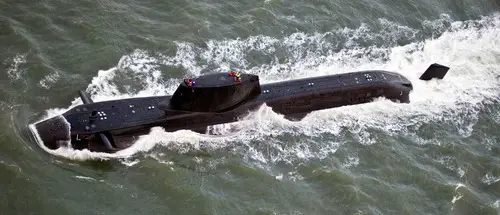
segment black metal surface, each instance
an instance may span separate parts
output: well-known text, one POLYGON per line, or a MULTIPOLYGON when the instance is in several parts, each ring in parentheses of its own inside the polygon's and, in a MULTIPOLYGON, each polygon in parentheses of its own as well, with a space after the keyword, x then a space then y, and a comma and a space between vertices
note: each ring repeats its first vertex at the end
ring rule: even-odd
POLYGON ((419 79, 422 80, 430 80, 434 78, 441 79, 443 79, 446 74, 450 68, 439 64, 431 64, 428 69, 423 73, 419 79))
POLYGON ((170 98, 166 96, 164 97, 148 97, 98 102, 90 104, 77 106, 69 110, 62 115, 72 124, 71 129, 72 133, 81 133, 85 134, 94 133, 140 125, 148 122, 165 118, 165 112, 158 109, 158 105, 161 101, 170 98), (94 114, 96 119, 91 123, 89 117, 94 114))
POLYGON ((185 83, 186 82, 181 83, 173 95, 170 101, 165 101, 160 105, 160 109, 164 110, 171 109, 196 112, 219 112, 234 108, 235 107, 243 102, 254 98, 260 94, 260 85, 258 76, 249 74, 243 74, 237 81, 235 76, 230 76, 226 73, 218 73, 204 76, 194 79, 195 83, 190 86, 185 83))

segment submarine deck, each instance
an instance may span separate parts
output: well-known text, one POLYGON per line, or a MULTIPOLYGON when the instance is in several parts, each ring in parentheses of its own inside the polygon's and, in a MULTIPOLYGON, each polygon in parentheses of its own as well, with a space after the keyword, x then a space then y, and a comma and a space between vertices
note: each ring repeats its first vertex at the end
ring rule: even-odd
POLYGON ((391 72, 379 70, 371 70, 369 71, 364 71, 347 73, 316 77, 312 77, 294 80, 264 84, 261 85, 262 94, 257 99, 257 100, 261 99, 266 100, 270 99, 274 97, 283 96, 303 94, 313 91, 346 89, 363 85, 383 85, 392 82, 399 82, 411 85, 410 81, 403 76, 399 74, 391 72))

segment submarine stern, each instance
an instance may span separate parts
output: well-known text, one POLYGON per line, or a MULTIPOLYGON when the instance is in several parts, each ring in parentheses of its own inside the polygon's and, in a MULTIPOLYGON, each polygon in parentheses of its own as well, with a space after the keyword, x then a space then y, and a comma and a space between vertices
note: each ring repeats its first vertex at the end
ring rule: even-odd
POLYGON ((413 89, 413 85, 409 79, 402 75, 394 72, 384 71, 378 71, 380 78, 384 83, 385 87, 384 87, 384 97, 394 102, 405 103, 410 103, 409 95, 413 89))

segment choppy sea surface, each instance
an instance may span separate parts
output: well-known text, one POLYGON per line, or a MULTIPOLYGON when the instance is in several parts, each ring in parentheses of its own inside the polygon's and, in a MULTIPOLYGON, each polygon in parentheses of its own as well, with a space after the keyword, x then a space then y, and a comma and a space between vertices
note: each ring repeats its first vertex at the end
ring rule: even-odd
POLYGON ((454 214, 459 215, 500 214, 500 3, 496 0, 412 0, 408 1, 378 0, 343 1, 338 0, 186 1, 45 0, 32 2, 0 0, 0 120, 0 214, 232 214, 306 215, 319 214, 454 214), (52 151, 41 148, 26 133, 29 123, 62 112, 79 103, 77 90, 87 90, 95 101, 132 97, 171 94, 184 77, 226 71, 230 69, 259 75, 263 83, 366 69, 385 69, 404 74, 414 83, 410 104, 399 104, 380 99, 372 103, 313 112, 299 122, 288 121, 265 105, 239 122, 211 127, 219 135, 211 136, 184 130, 169 133, 155 127, 131 148, 112 155, 65 149, 52 151), (422 82, 417 79, 431 63, 440 63, 451 68, 444 80, 422 82))

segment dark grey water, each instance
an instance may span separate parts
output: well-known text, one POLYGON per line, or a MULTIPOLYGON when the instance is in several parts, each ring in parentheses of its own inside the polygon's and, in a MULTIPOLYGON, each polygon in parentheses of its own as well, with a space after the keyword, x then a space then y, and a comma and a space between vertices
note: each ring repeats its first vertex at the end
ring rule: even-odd
POLYGON ((435 1, 425 0, 403 1, 374 0, 366 1, 212 1, 61 1, 53 0, 29 2, 0 0, 0 60, 4 66, 0 78, 0 118, 4 123, 0 124, 0 214, 500 214, 500 81, 500 3, 495 0, 461 1, 435 1), (412 104, 396 104, 383 100, 368 104, 312 113, 300 122, 292 122, 264 107, 246 117, 247 121, 213 127, 221 136, 209 136, 187 131, 168 133, 155 128, 132 148, 112 156, 71 150, 46 151, 30 140, 25 131, 28 124, 78 103, 76 90, 87 89, 95 100, 114 99, 126 97, 170 94, 183 77, 217 71, 225 71, 229 68, 260 75, 263 82, 374 68, 398 71, 415 82, 415 90, 411 95, 412 104), (423 83, 416 79, 434 61, 450 66, 451 70, 443 81, 423 83))

